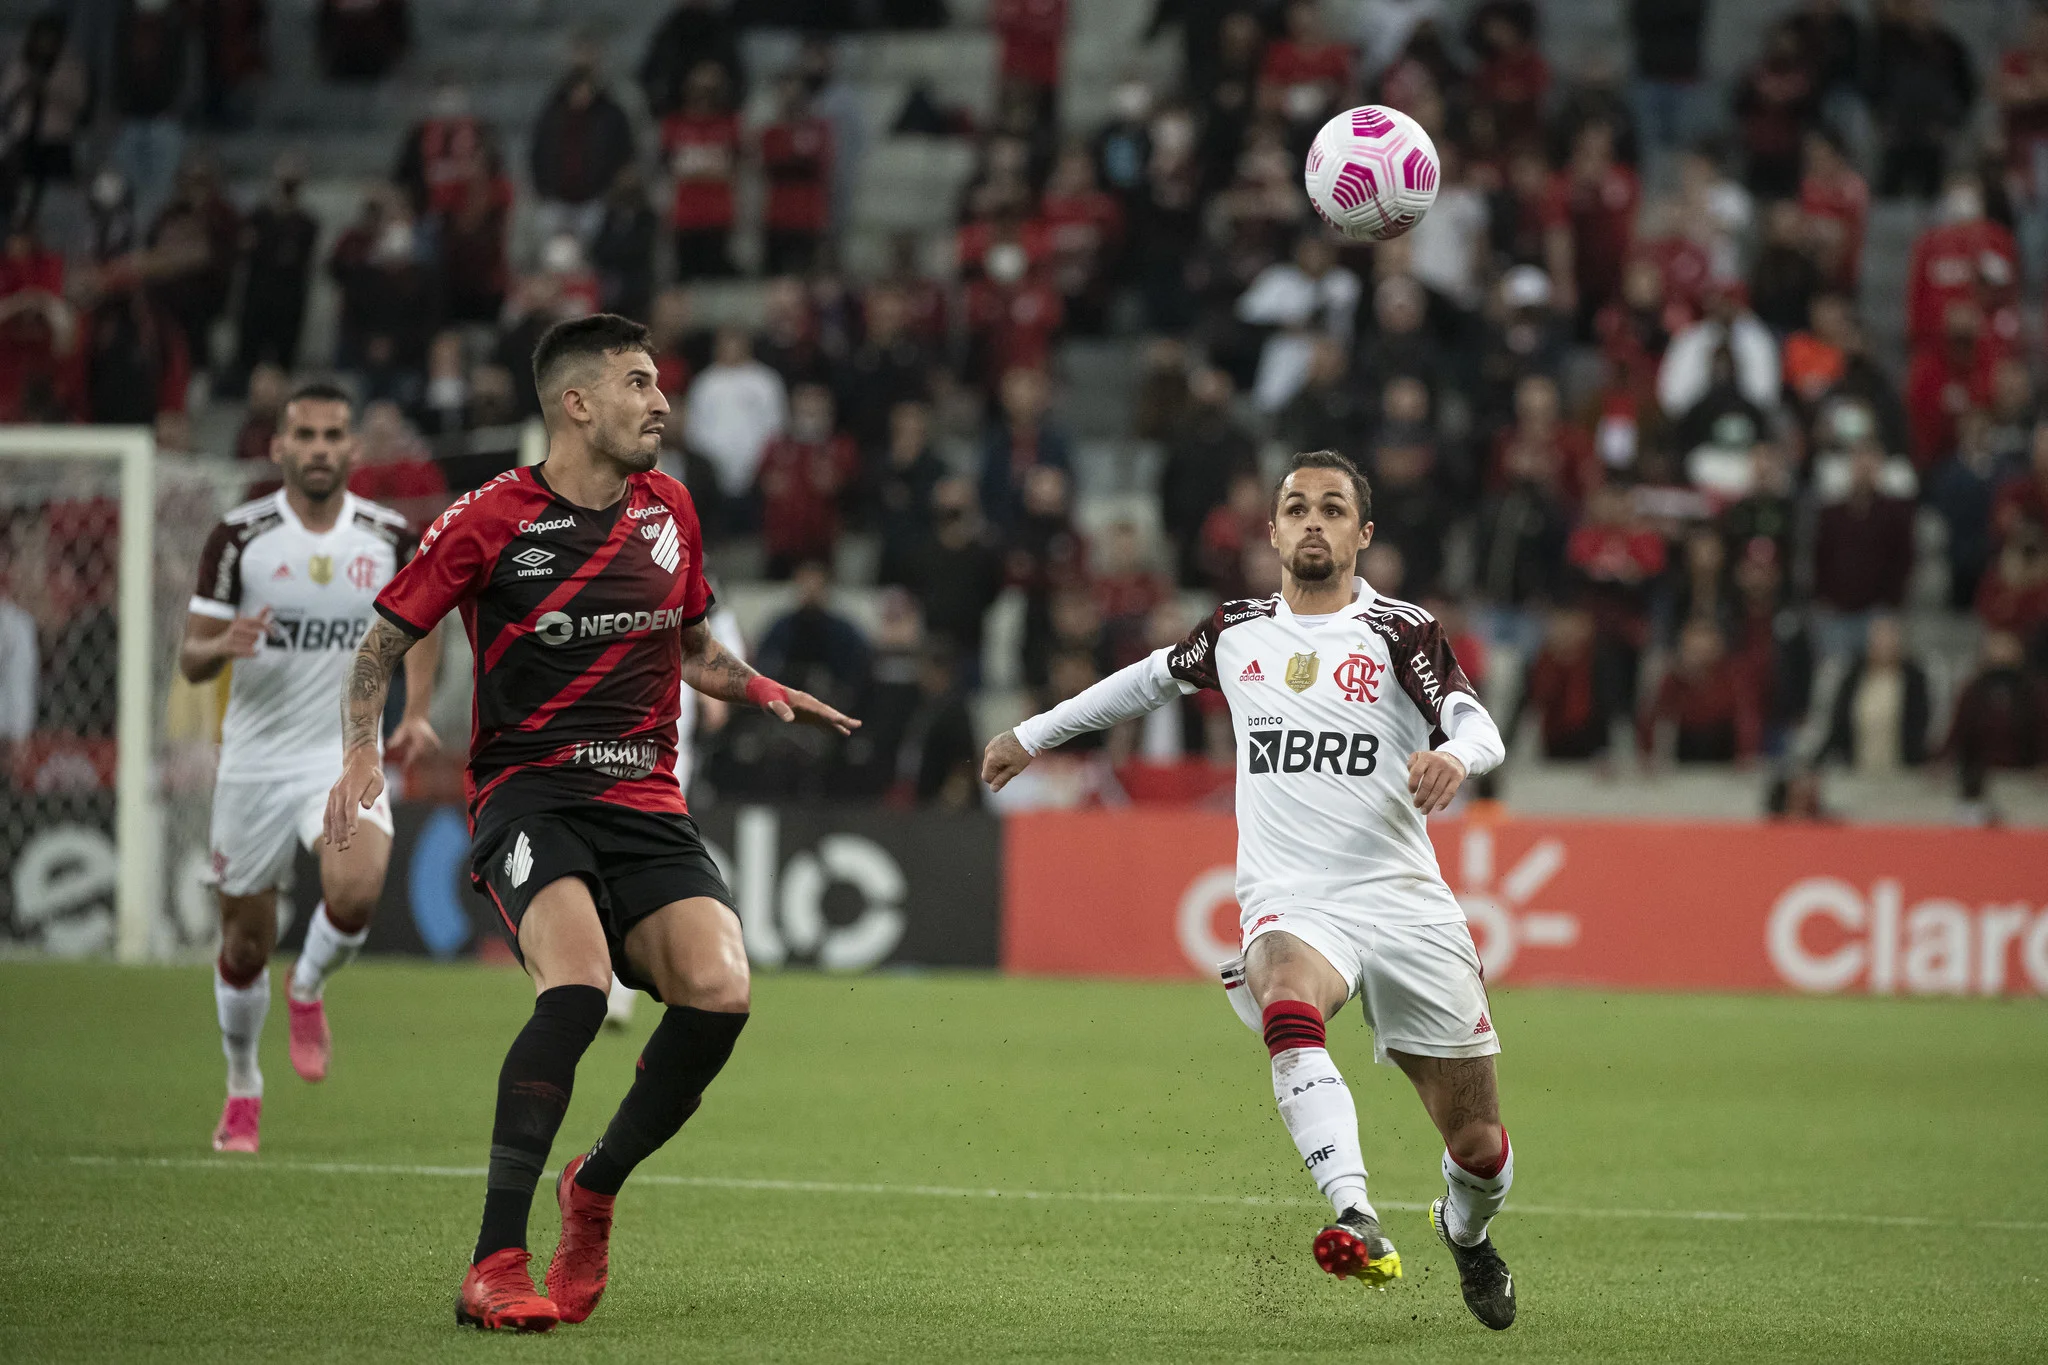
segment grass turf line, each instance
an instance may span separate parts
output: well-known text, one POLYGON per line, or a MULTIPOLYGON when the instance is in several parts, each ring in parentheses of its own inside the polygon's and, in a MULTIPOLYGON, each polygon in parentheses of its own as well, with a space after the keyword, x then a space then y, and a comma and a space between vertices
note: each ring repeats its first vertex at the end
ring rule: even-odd
MULTIPOLYGON (((860 978, 772 975, 757 982, 756 1017, 703 1111, 645 1172, 704 1184, 639 1181, 622 1198, 612 1293, 591 1322, 539 1339, 504 1341, 455 1330, 450 1305, 481 1202, 481 1180, 378 1174, 377 1167, 481 1165, 497 1068, 531 995, 512 971, 374 962, 353 966, 329 991, 338 1044, 333 1078, 308 1088, 289 1071, 282 1009, 267 1030, 264 1172, 196 1171, 220 1103, 221 1063, 206 970, 0 963, 0 1339, 0 1360, 592 1359, 597 1360, 1305 1360, 1380 1355, 1406 1360, 2021 1360, 2048 1357, 2048 1243, 2039 1137, 2048 1127, 2048 1013, 2036 1002, 1751 999, 1499 992, 1505 1113, 1519 1150, 1516 1202, 1552 1210, 1752 1212, 1762 1221, 1505 1214, 1496 1230, 1523 1299, 1521 1323, 1496 1337, 1465 1315, 1449 1262, 1412 1208, 1438 1193, 1437 1142, 1399 1074, 1370 1065, 1369 1038, 1347 1010, 1331 1037, 1361 1106, 1369 1165, 1410 1278, 1384 1295, 1327 1280, 1306 1252, 1321 1215, 1272 1108, 1261 1050, 1210 987, 1003 980, 979 975, 860 978), (776 1182, 1269 1199, 1268 1205, 846 1194, 776 1182), (1777 1220, 1799 1214, 1932 1220, 1904 1227, 1777 1220), (349 1175, 289 1169, 304 1162, 364 1167, 349 1175)), ((600 1132, 656 1011, 646 1008, 630 1036, 604 1035, 586 1059, 555 1163, 600 1132)), ((553 1201, 542 1189, 532 1230, 538 1261, 553 1244, 553 1201)))

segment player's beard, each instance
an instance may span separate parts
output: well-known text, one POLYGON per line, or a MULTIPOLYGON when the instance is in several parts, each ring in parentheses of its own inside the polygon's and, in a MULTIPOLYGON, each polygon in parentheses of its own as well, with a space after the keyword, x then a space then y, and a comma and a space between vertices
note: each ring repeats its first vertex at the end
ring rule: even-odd
POLYGON ((285 481, 293 490, 314 503, 323 503, 342 490, 346 483, 348 470, 345 465, 327 466, 309 470, 302 465, 284 465, 285 481))
POLYGON ((599 448, 601 453, 628 475, 648 471, 656 466, 659 453, 659 439, 650 447, 643 448, 644 433, 636 430, 615 441, 607 441, 599 448))
POLYGON ((1298 582, 1311 583, 1321 583, 1327 581, 1335 575, 1337 568, 1337 559, 1327 545, 1298 546, 1294 554, 1287 562, 1285 567, 1292 578, 1298 582), (1312 549, 1321 549, 1321 558, 1311 558, 1308 552, 1312 549))

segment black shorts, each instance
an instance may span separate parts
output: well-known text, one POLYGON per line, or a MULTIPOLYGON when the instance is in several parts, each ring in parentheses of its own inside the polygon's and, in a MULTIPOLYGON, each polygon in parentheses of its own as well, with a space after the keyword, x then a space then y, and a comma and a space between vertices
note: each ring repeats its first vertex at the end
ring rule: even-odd
POLYGON ((624 953, 624 938, 635 925, 670 902, 708 896, 731 909, 734 899, 695 825, 688 815, 648 812, 597 802, 587 802, 573 809, 520 816, 478 838, 472 846, 471 880, 499 911, 500 927, 523 964, 516 932, 533 897, 548 884, 567 876, 579 876, 588 886, 605 934, 614 972, 623 983, 660 998, 652 983, 633 970, 624 953))

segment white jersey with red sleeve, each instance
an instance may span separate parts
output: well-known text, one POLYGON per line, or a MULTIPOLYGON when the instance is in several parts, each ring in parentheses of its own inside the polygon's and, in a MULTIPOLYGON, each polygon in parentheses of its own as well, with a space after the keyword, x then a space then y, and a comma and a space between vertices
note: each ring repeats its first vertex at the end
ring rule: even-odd
POLYGON ((1343 611, 1320 617, 1296 617, 1281 597, 1225 603, 1188 637, 1016 729, 1019 741, 1032 753, 1081 731, 1127 719, 1200 687, 1220 690, 1229 703, 1236 737, 1237 896, 1248 933, 1262 914, 1309 908, 1390 925, 1462 924, 1464 914, 1440 873, 1422 814, 1415 809, 1406 779, 1410 754, 1437 748, 1455 753, 1473 776, 1488 770, 1502 758, 1499 734, 1459 666, 1441 624, 1419 606, 1380 596, 1358 579, 1355 600, 1343 611))

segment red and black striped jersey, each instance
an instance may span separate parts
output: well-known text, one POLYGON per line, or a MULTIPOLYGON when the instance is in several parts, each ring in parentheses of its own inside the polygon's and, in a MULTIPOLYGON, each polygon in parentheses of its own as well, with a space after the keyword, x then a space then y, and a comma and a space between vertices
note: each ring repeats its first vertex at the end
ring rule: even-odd
POLYGON ((701 530, 691 497, 679 482, 657 471, 632 475, 622 500, 600 511, 577 506, 550 489, 536 466, 507 472, 456 500, 422 536, 418 553, 379 594, 375 607, 386 620, 415 638, 423 636, 450 610, 459 609, 475 659, 475 697, 467 785, 471 828, 594 800, 649 811, 684 813, 687 808, 675 772, 682 630, 704 619, 713 602, 703 571, 701 530))

